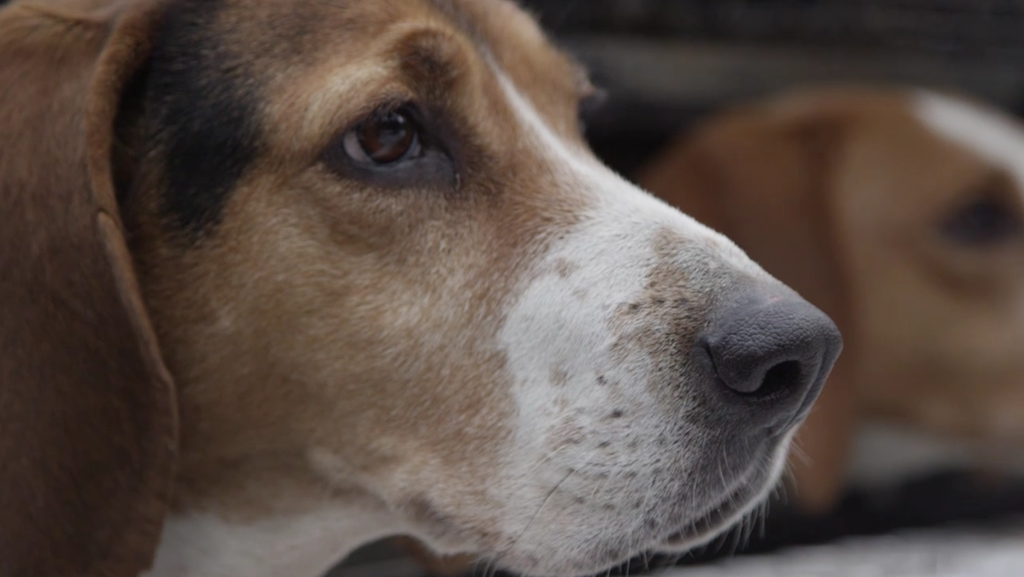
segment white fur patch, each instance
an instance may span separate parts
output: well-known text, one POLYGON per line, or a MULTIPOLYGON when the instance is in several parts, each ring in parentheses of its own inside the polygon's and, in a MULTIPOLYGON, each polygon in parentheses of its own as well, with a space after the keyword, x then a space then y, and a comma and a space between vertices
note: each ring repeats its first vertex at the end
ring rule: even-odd
POLYGON ((916 93, 914 104, 914 110, 918 118, 939 136, 973 151, 985 160, 1004 169, 1015 178, 1020 189, 1024 191, 1024 131, 1011 119, 968 102, 929 92, 916 93))
MULTIPOLYGON (((522 531, 516 543, 524 549, 555 548, 569 552, 582 549, 587 540, 629 535, 639 530, 627 516, 579 516, 570 520, 575 530, 560 526, 559 506, 549 501, 559 488, 584 494, 602 492, 601 498, 622 504, 670 498, 652 493, 648 487, 606 493, 608 482, 577 480, 588 473, 597 478, 621 479, 631 474, 647 475, 669 460, 699 457, 676 454, 683 446, 658 446, 653 439, 674 424, 650 389, 659 356, 679 354, 675 351, 632 352, 625 358, 613 358, 609 351, 620 336, 610 326, 617 307, 642 297, 652 269, 667 262, 683 271, 696 271, 698 264, 688 259, 701 258, 701 265, 765 281, 771 278, 731 241, 622 179, 590 154, 558 136, 508 78, 498 74, 504 91, 534 148, 542 151, 562 190, 579 195, 586 206, 580 222, 552 245, 537 265, 537 273, 509 311, 499 335, 499 345, 505 351, 514 382, 513 392, 519 417, 514 453, 506 467, 525 474, 510 487, 515 492, 501 518, 509 529, 522 531), (571 446, 558 441, 567 427, 590 433, 613 430, 616 439, 635 442, 636 450, 621 452, 610 458, 590 441, 571 446), (630 413, 624 424, 605 424, 608 412, 622 405, 630 413), (667 256, 657 243, 667 237, 679 239, 679 249, 667 256), (594 383, 600 378, 617 386, 602 387, 594 383)), ((786 451, 783 445, 769 464, 773 481, 781 473, 786 451)), ((696 454, 700 447, 687 447, 696 454)))

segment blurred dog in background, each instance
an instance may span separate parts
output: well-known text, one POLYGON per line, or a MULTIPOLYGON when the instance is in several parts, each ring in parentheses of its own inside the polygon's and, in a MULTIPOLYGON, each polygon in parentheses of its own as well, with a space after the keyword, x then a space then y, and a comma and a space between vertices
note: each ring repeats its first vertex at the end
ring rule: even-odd
POLYGON ((636 176, 641 186, 734 240, 768 270, 834 317, 846 336, 847 348, 798 438, 805 458, 792 457, 796 505, 809 512, 828 511, 849 482, 902 474, 900 470, 930 464, 905 461, 913 456, 966 463, 1015 467, 1013 446, 1024 439, 1024 132, 1017 121, 977 102, 932 92, 851 86, 805 89, 726 111, 678 138, 636 176), (887 440, 865 424, 899 427, 913 436, 887 440), (896 442, 912 442, 897 459, 881 453, 896 442))

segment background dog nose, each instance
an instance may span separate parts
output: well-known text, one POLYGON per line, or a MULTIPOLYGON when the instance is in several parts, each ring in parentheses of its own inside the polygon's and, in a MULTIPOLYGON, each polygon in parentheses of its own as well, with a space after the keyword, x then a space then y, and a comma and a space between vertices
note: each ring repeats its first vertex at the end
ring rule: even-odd
POLYGON ((811 304, 796 296, 774 297, 748 297, 723 308, 699 339, 699 344, 710 358, 718 386, 723 387, 733 394, 726 395, 732 403, 750 409, 749 417, 764 424, 788 423, 802 416, 814 401, 842 346, 841 334, 830 318, 811 304))

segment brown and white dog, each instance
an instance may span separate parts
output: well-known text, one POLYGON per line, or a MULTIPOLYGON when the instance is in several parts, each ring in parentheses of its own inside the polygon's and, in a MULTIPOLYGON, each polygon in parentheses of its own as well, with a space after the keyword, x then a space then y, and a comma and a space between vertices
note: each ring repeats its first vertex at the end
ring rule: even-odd
POLYGON ((594 159, 581 138, 576 109, 592 90, 579 68, 550 45, 534 22, 510 3, 496 0, 127 0, 22 0, 0 11, 0 248, 0 423, 0 573, 7 575, 132 575, 147 568, 150 576, 317 575, 358 545, 386 535, 411 534, 439 552, 470 552, 509 569, 532 574, 573 575, 605 569, 643 550, 682 550, 713 538, 755 508, 777 480, 795 427, 807 412, 839 350, 839 335, 830 319, 759 268, 731 242, 622 180, 594 159))
POLYGON ((684 134, 638 175, 638 181, 658 196, 733 239, 771 273, 800 292, 837 321, 848 346, 798 439, 809 459, 795 459, 796 501, 810 511, 827 509, 848 482, 886 481, 885 475, 910 473, 934 459, 955 459, 955 465, 997 465, 1018 470, 1024 436, 1024 132, 1018 122, 990 108, 962 98, 924 91, 849 86, 800 90, 718 114, 693 133, 684 134), (866 436, 855 434, 863 423, 871 424, 866 436))

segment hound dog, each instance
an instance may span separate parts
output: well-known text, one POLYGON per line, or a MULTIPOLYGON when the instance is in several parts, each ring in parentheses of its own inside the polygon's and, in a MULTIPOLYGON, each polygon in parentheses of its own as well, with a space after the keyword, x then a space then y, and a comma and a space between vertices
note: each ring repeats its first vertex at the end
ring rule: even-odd
POLYGON ((595 92, 579 67, 552 46, 529 16, 501 0, 20 0, 0 11, 1 342, 0 463, 0 566, 7 575, 314 576, 363 543, 388 535, 411 534, 439 552, 470 552, 499 566, 528 574, 577 575, 609 568, 641 550, 685 550, 722 532, 755 509, 779 477, 794 429, 806 414, 842 345, 832 320, 757 266, 733 243, 629 184, 599 163, 583 142, 577 110, 595 92))
POLYGON ((836 86, 810 87, 724 111, 693 132, 682 135, 638 175, 638 181, 665 200, 731 237, 764 267, 831 315, 846 337, 847 349, 799 439, 809 460, 794 460, 796 502, 811 512, 829 509, 848 482, 884 482, 893 473, 906 475, 951 459, 953 465, 996 466, 1019 470, 1024 424, 1024 132, 1019 122, 986 105, 955 95, 893 87, 836 86))

